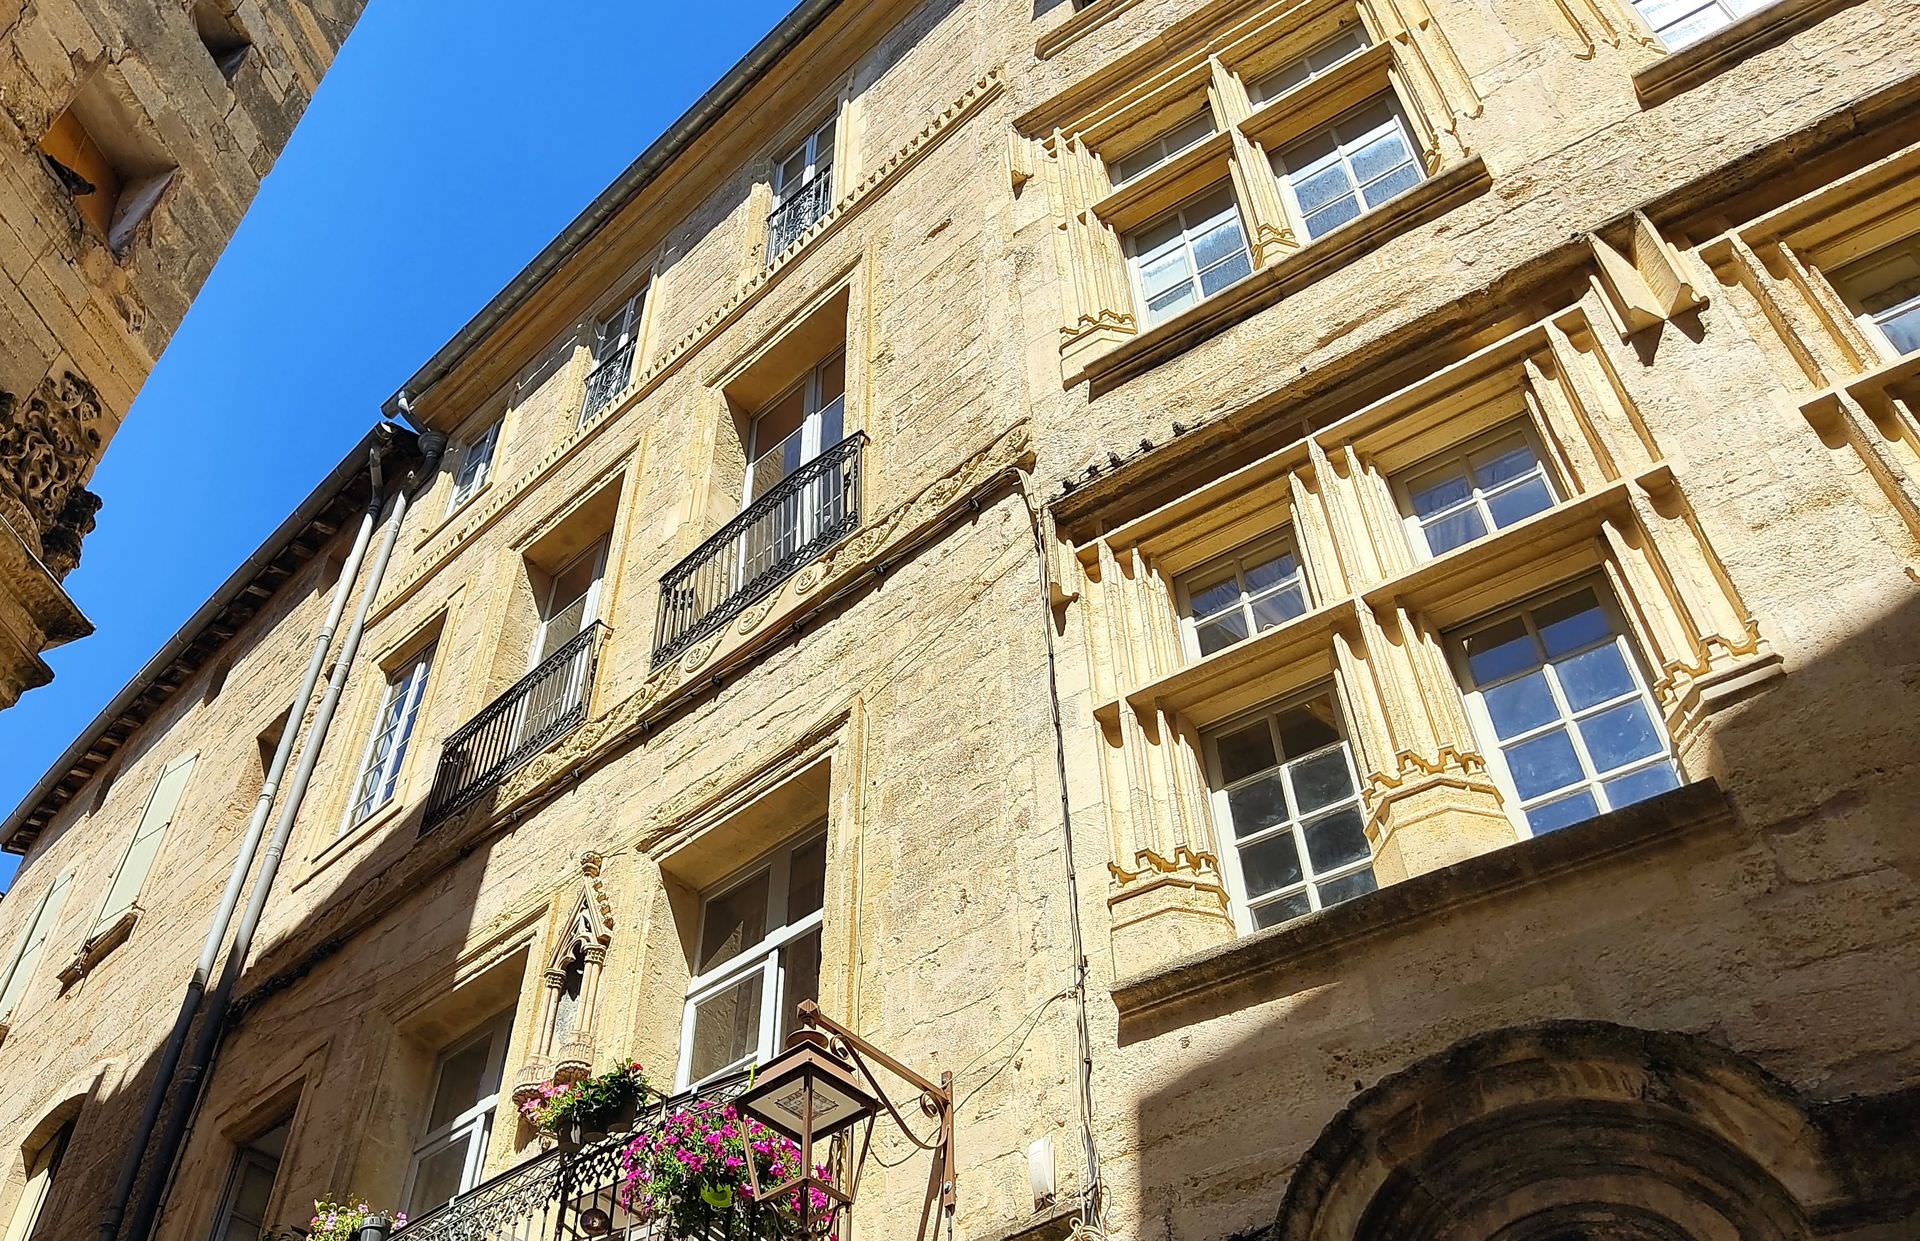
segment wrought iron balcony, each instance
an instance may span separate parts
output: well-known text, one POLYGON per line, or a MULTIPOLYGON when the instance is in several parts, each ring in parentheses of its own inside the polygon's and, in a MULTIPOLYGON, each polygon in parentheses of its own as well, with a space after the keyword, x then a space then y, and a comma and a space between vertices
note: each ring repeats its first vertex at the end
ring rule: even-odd
POLYGON ((829 171, 804 185, 770 214, 769 221, 767 260, 770 264, 795 243, 804 232, 827 213, 832 204, 833 192, 833 176, 829 171))
POLYGON ((859 527, 864 433, 857 432, 803 464, 759 498, 662 577, 653 662, 656 667, 669 662, 696 643, 717 632, 747 608, 769 596, 800 569, 844 539, 859 527))
POLYGON ((443 747, 435 781, 427 803, 422 827, 430 828, 468 806, 526 762, 583 722, 588 709, 599 652, 610 629, 596 621, 542 662, 448 738, 443 747))
POLYGON ((746 1070, 702 1088, 646 1106, 631 1132, 614 1134, 576 1150, 554 1149, 487 1181, 391 1234, 392 1241, 547 1241, 591 1238, 624 1241, 773 1241, 784 1233, 760 1217, 767 1209, 740 1199, 723 1206, 694 1206, 706 1215, 692 1231, 676 1230, 666 1219, 641 1220, 618 1202, 621 1179, 620 1152, 641 1132, 659 1132, 669 1116, 704 1099, 724 1104, 744 1092, 752 1076, 746 1070))
POLYGON ((583 426, 595 417, 624 389, 631 374, 636 341, 629 341, 614 353, 601 361, 588 376, 579 422, 583 426))

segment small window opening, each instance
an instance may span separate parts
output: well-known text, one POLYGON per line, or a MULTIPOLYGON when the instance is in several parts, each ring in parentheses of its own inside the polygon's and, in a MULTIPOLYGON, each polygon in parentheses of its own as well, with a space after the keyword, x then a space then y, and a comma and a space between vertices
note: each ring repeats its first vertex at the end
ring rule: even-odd
POLYGON ((245 62, 252 44, 231 13, 217 0, 196 0, 192 9, 192 17, 200 41, 224 77, 231 82, 245 62))
POLYGON ((130 91, 117 76, 105 73, 95 76, 46 131, 39 143, 44 161, 88 225, 104 239, 117 255, 124 253, 140 223, 146 219, 177 171, 147 124, 130 91))

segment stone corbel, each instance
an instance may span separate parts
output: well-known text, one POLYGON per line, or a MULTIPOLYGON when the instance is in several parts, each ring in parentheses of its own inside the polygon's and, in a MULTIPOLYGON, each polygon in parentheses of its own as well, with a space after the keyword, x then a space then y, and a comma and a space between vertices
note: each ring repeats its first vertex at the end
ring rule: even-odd
POLYGON ((36 557, 47 558, 46 538, 52 534, 56 547, 48 567, 58 579, 78 563, 80 539, 90 527, 99 502, 82 488, 105 443, 106 415, 98 393, 89 382, 69 369, 46 377, 24 400, 0 390, 0 514, 36 557))
POLYGON ((1625 254, 1594 233, 1588 237, 1598 271, 1590 279, 1614 326, 1624 341, 1646 329, 1668 321, 1678 314, 1703 307, 1708 299, 1695 289, 1676 249, 1663 238, 1641 211, 1632 213, 1625 254))

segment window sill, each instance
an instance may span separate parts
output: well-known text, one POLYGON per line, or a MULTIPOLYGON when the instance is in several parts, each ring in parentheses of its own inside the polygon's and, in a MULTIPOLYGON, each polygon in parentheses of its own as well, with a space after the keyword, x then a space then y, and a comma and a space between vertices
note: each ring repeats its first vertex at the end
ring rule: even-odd
POLYGON ((412 808, 397 795, 383 807, 326 843, 309 858, 305 872, 292 886, 292 890, 297 890, 330 868, 343 857, 353 852, 369 838, 378 835, 403 817, 412 808))
POLYGON ((1435 926, 1470 906, 1537 885, 1555 884, 1592 867, 1652 850, 1677 839, 1733 827, 1732 802, 1713 781, 1702 781, 1544 836, 1531 838, 1402 882, 1231 943, 1197 952, 1162 968, 1116 982, 1111 990, 1123 1027, 1149 1021, 1167 1030, 1185 1023, 1179 1010, 1192 1001, 1205 1000, 1207 1012, 1220 1012, 1289 994, 1288 972, 1311 961, 1352 950, 1377 937, 1435 926), (1256 992, 1230 1002, 1221 997, 1226 989, 1256 992))
POLYGON ((1138 4, 1141 0, 1094 0, 1094 2, 1072 14, 1060 24, 1041 36, 1035 44, 1035 57, 1041 60, 1050 59, 1092 31, 1108 23, 1138 4))
POLYGON ((1749 15, 1701 41, 1668 54, 1635 74, 1632 82, 1642 107, 1652 108, 1707 81, 1742 60, 1786 40, 1837 13, 1858 4, 1862 0, 1782 0, 1763 10, 1749 15))
POLYGON ((1064 376, 1067 387, 1088 380, 1097 396, 1217 335, 1418 226, 1440 216, 1491 188, 1492 178, 1483 159, 1476 154, 1441 170, 1404 194, 1309 243, 1196 306, 1088 360, 1079 371, 1064 376))
POLYGON ((1132 232, 1195 196, 1225 182, 1229 176, 1233 139, 1231 131, 1222 130, 1117 188, 1093 206, 1093 214, 1120 233, 1132 232))
POLYGON ((494 482, 490 477, 463 500, 448 510, 425 530, 414 542, 414 550, 417 551, 433 540, 462 517, 475 511, 476 502, 485 497, 494 482))
POLYGON ((140 913, 138 904, 131 907, 111 924, 85 941, 72 961, 58 972, 57 977, 63 989, 70 989, 95 969, 116 948, 129 940, 140 913))

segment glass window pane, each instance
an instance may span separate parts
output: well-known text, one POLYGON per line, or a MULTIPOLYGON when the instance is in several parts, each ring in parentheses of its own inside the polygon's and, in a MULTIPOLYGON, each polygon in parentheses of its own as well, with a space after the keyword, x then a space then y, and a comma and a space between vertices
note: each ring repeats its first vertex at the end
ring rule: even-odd
POLYGON ((463 1134, 450 1145, 443 1147, 420 1161, 408 1207, 408 1214, 415 1218, 448 1203, 461 1191, 469 1139, 463 1134))
POLYGON ((1430 555, 1437 556, 1482 537, 1486 532, 1485 523, 1477 508, 1468 507, 1422 525, 1430 555))
POLYGON ((1317 885, 1317 891, 1323 908, 1328 907, 1377 890, 1378 885, 1373 870, 1369 867, 1342 877, 1317 885))
POLYGON ((1183 250, 1176 250, 1145 262, 1141 267, 1141 285, 1148 297, 1153 298, 1188 281, 1192 273, 1186 254, 1183 250))
POLYGON ((1599 713, 1580 722, 1579 728, 1597 771, 1603 773, 1661 752, 1663 742, 1643 703, 1636 699, 1599 713))
POLYGON ((1591 590, 1582 590, 1534 609, 1533 614, 1548 656, 1554 658, 1610 637, 1613 632, 1610 621, 1591 590))
POLYGON ((1538 665, 1541 661, 1537 645, 1520 618, 1514 618, 1478 631, 1467 638, 1465 643, 1469 672, 1476 685, 1483 686, 1538 665))
POLYGON ((1229 812, 1236 838, 1244 839, 1288 820, 1288 811, 1280 778, 1277 774, 1253 781, 1228 793, 1229 812))
POLYGON ((1350 194, 1334 200, 1327 205, 1306 215, 1305 221, 1310 238, 1315 239, 1356 218, 1362 213, 1358 198, 1350 194))
POLYGON ((1920 300, 1911 305, 1877 320, 1881 328, 1894 348, 1903 355, 1920 352, 1920 300))
POLYGON ((1488 508, 1495 528, 1505 528, 1535 514, 1545 511, 1553 506, 1552 494, 1543 479, 1536 477, 1507 490, 1493 493, 1487 497, 1488 508))
POLYGON ((1253 602, 1252 607, 1256 627, 1262 630, 1273 627, 1303 614, 1306 610, 1302 591, 1296 585, 1263 597, 1253 602))
POLYGON ((1612 807, 1619 808, 1679 787, 1679 780, 1671 764, 1664 761, 1605 782, 1603 787, 1612 807))
POLYGON ((1316 873, 1324 873, 1369 857, 1370 849, 1364 832, 1362 818, 1358 809, 1347 809, 1309 824, 1304 829, 1308 854, 1316 873))
POLYGON ((704 974, 765 938, 767 931, 767 911, 770 877, 765 871, 723 895, 709 900, 704 911, 701 954, 695 973, 704 974))
POLYGON ((1298 813, 1306 814, 1352 796, 1354 791, 1344 745, 1323 752, 1297 762, 1288 769, 1293 785, 1298 813))
POLYGON ((1481 486, 1491 488, 1516 480, 1535 471, 1539 461, 1525 437, 1516 435, 1508 437, 1489 447, 1473 453, 1470 460, 1475 475, 1481 486))
POLYGON ((1598 647, 1555 663, 1555 669, 1563 692, 1572 710, 1579 711, 1633 691, 1635 686, 1617 642, 1598 647))
POLYGON ((1216 741, 1216 750, 1224 782, 1229 784, 1275 766, 1277 761, 1273 748, 1271 735, 1268 724, 1264 721, 1222 736, 1216 741))
POLYGON ((1483 699, 1497 737, 1504 740, 1554 721, 1560 714, 1547 683, 1544 671, 1537 669, 1523 677, 1503 683, 1485 691, 1483 699))
POLYGON ((1249 635, 1243 614, 1237 608, 1217 619, 1196 627, 1196 636, 1201 655, 1205 656, 1245 639, 1249 635))
POLYGON ((1298 571, 1298 563, 1292 552, 1284 552, 1272 558, 1248 567, 1245 574, 1249 590, 1258 591, 1295 576, 1298 571))
POLYGON ((1527 813, 1529 827, 1537 835, 1591 818, 1599 811, 1591 792, 1583 790, 1578 793, 1533 807, 1527 813))
POLYGON ((1240 586, 1231 573, 1209 584, 1189 588, 1189 596, 1192 616, 1204 619, 1238 603, 1240 596, 1240 586))
POLYGON ((1257 907, 1252 910, 1253 918, 1257 928, 1264 929, 1295 919, 1311 911, 1309 899, 1304 891, 1257 907))
POLYGON ((1200 280, 1203 295, 1210 296, 1246 277, 1251 273, 1250 256, 1241 243, 1237 223, 1232 230, 1236 245, 1240 247, 1226 260, 1202 273, 1200 280))
POLYGON ((1584 775, 1568 734, 1561 729, 1515 745, 1505 750, 1508 767, 1519 795, 1525 800, 1580 782, 1584 775))
POLYGON ((807 1000, 818 1002, 822 935, 818 929, 811 933, 791 942, 781 950, 781 967, 784 991, 781 998, 778 1033, 782 1041, 792 1027, 798 1005, 807 1000))
POLYGON ((491 1037, 479 1039, 444 1058, 428 1122, 428 1131, 437 1130, 472 1108, 497 1090, 497 1081, 490 1083, 488 1070, 492 1049, 491 1037))
POLYGON ((690 1080, 699 1080, 754 1055, 758 1051, 764 974, 757 969, 743 980, 696 1004, 690 1052, 690 1080))
POLYGON ((1422 178, 1419 168, 1409 157, 1408 162, 1402 163, 1390 172, 1364 186, 1363 193, 1368 208, 1375 208, 1419 184, 1422 178))
POLYGON ((1345 168, 1337 163, 1330 167, 1309 174, 1296 177, 1293 182, 1297 199, 1303 213, 1312 213, 1352 193, 1352 187, 1345 168))
POLYGON ((1306 61, 1302 59, 1293 61, 1257 79, 1249 85, 1249 94, 1253 102, 1258 103, 1268 101, 1309 80, 1311 71, 1306 61))
POLYGON ((823 908, 827 840, 823 837, 794 850, 790 863, 788 899, 786 909, 786 921, 790 924, 823 908))
POLYGON ((1284 888, 1301 880, 1303 873, 1293 834, 1289 830, 1261 842, 1240 848, 1239 857, 1246 889, 1251 898, 1284 888))
POLYGON ((1195 235, 1192 243, 1196 261, 1202 270, 1213 267, 1245 250, 1237 216, 1229 218, 1195 235))
POLYGON ((1407 485, 1412 512, 1419 517, 1427 517, 1460 504, 1471 496, 1471 483, 1465 471, 1455 468, 1442 473, 1433 473, 1421 476, 1407 485))
POLYGON ((1151 323, 1158 323, 1197 303, 1199 297, 1196 285, 1191 281, 1186 281, 1170 291, 1148 302, 1148 318, 1151 323))
POLYGON ((1363 184, 1377 181, 1385 174, 1410 160, 1411 154, 1397 124, 1391 124, 1382 132, 1363 139, 1350 156, 1356 179, 1363 184))
POLYGON ((1342 736, 1332 698, 1325 694, 1281 713, 1276 720, 1284 756, 1291 758, 1298 757, 1340 740, 1342 736))

